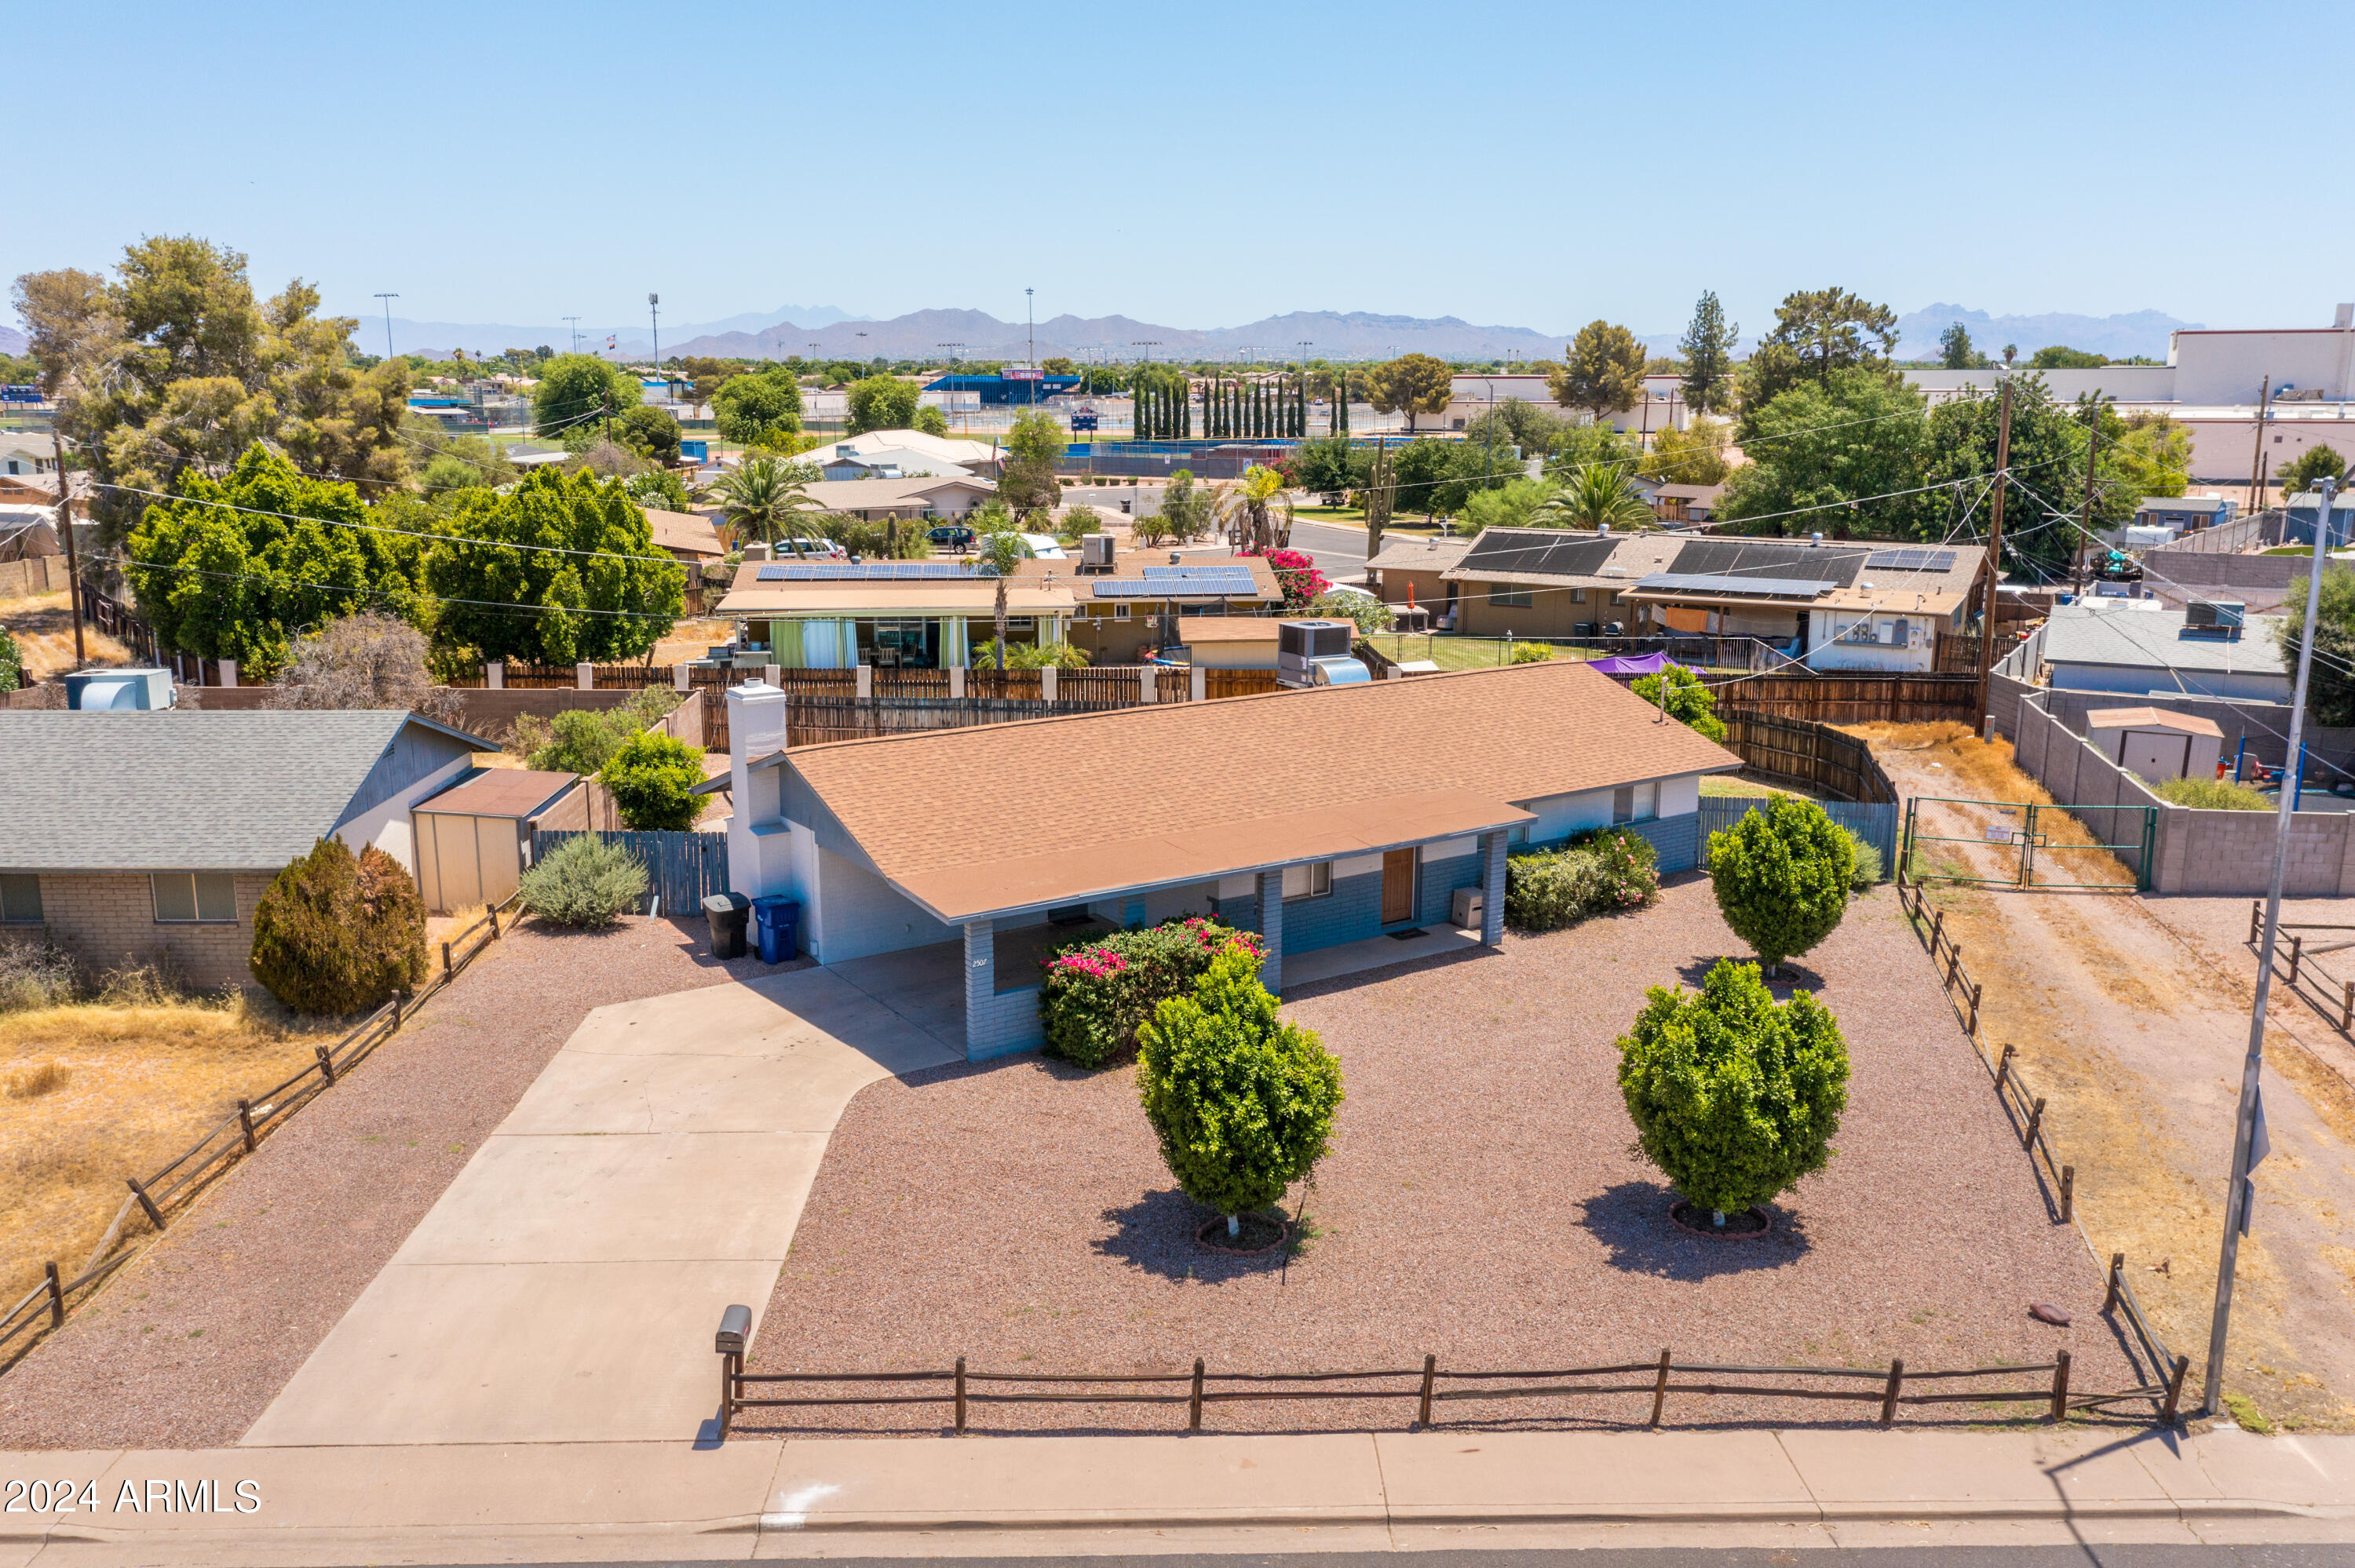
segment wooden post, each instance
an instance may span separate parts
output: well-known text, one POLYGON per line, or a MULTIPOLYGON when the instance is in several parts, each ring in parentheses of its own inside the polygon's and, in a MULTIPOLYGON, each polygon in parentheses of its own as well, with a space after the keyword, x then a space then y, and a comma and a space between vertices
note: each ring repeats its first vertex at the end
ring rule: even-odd
POLYGON ((1943 935, 1944 908, 1941 908, 1934 912, 1930 944, 1932 956, 1935 959, 1943 935))
POLYGON ((2247 941, 2253 945, 2259 941, 2262 921, 2262 900, 2252 900, 2250 930, 2247 941))
POLYGON ((1975 1036, 1978 1033, 1980 1003, 1983 987, 1977 982, 1972 982, 1969 989, 1969 1017, 1967 1033, 1975 1036))
POLYGON ((2168 1385, 2168 1393, 2160 1416, 2162 1424, 2171 1425, 2177 1418, 2181 1393, 2189 1365, 2189 1356, 2178 1355, 2168 1385))
POLYGON ((241 1097, 236 1102, 246 1150, 250 1153, 256 1150, 257 1143, 250 1100, 241 1097))
POLYGON ((1946 982, 1950 988, 1955 984, 1960 971, 1960 959, 1963 950, 1958 943, 1949 942, 1949 960, 1946 982))
POLYGON ((2345 982, 2340 1029, 2342 1033, 2355 1033, 2355 980, 2345 982))
POLYGON ((45 1276, 48 1293, 49 1297, 53 1328, 62 1328, 65 1320, 65 1304, 59 1266, 53 1261, 45 1263, 45 1276))
POLYGON ((454 978, 451 943, 445 940, 441 944, 445 980, 454 978))
POLYGON ((2041 1117, 2045 1109, 2046 1100, 2040 1096, 2033 1101, 2028 1124, 2023 1138, 2023 1150, 2032 1150, 2039 1133, 2041 1117))
POLYGON ((1648 1425, 1654 1428, 1658 1427, 1662 1422, 1665 1397, 1670 1369, 1670 1350, 1664 1347, 1660 1352, 1656 1377, 1653 1404, 1648 1425))
POLYGON ((967 1425, 966 1358, 961 1355, 955 1361, 954 1373, 954 1431, 960 1435, 965 1432, 967 1425))
POLYGON ((1198 1357, 1194 1362, 1189 1406, 1188 1432, 1199 1432, 1201 1425, 1205 1367, 1203 1360, 1198 1357))
POLYGON ((2063 1165, 2061 1175, 2061 1222, 2067 1224, 2073 1221, 2073 1166, 2063 1165))
POLYGON ((494 908, 488 912, 488 919, 492 940, 502 939, 497 909, 494 908))
POLYGON ((1892 1425, 1902 1384, 1903 1364, 1902 1360, 1892 1359, 1883 1396, 1880 1423, 1884 1427, 1892 1425))
POLYGON ((2011 1063, 2016 1052, 2016 1045, 2007 1043, 2002 1048, 1997 1077, 1997 1086, 2000 1098, 2008 1081, 2011 1063))
POLYGON ((2102 1312, 2105 1314, 2114 1309, 2118 1303, 2125 1254, 2114 1253, 2109 1271, 2107 1289, 2102 1312))
POLYGON ((327 1047, 323 1045, 314 1047, 314 1054, 326 1086, 333 1086, 336 1082, 336 1070, 332 1056, 327 1047))
POLYGON ((2290 985, 2295 986, 2298 980, 2302 959, 2302 936, 2293 936, 2291 939, 2291 955, 2287 979, 2290 985))
POLYGON ((2070 1352, 2064 1348, 2057 1352, 2053 1380, 2050 1418, 2057 1423, 2065 1420, 2067 1413, 2067 1403, 2071 1361, 2070 1352))
POLYGON ((126 1178, 127 1184, 149 1219, 159 1233, 166 1228, 165 1221, 156 1203, 151 1199, 139 1181, 134 1178, 126 1178))
POLYGON ((1428 1429, 1432 1423, 1432 1409, 1435 1378, 1435 1353, 1426 1353, 1421 1386, 1418 1424, 1428 1429))

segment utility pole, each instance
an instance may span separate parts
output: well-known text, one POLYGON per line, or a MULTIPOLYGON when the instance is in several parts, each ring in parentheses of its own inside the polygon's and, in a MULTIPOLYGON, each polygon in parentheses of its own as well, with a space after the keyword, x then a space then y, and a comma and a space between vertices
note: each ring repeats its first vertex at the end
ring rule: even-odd
POLYGON ((2095 462, 2098 441, 2098 405, 2090 408, 2089 441, 2083 497, 2081 505, 2080 534, 2075 553, 2076 569, 2072 588, 2080 596, 2083 592, 2086 559, 2093 537, 2090 526, 2095 479, 2095 462))
POLYGON ((562 318, 568 322, 570 334, 570 352, 578 353, 579 335, 577 323, 581 318, 577 315, 570 315, 562 318))
POLYGON ((1026 320, 1028 335, 1028 367, 1034 374, 1029 383, 1030 395, 1029 403, 1035 412, 1038 385, 1035 374, 1038 368, 1035 348, 1035 312, 1033 302, 1034 290, 1026 286, 1026 320))
POLYGON ((2269 375, 2263 383, 2259 413, 2256 421, 2249 507, 2249 511, 2253 515, 2261 510, 2264 472, 2265 429, 2270 400, 2270 379, 2269 375))
POLYGON ((2011 420, 2012 387, 2007 355, 2007 366, 2001 387, 1997 462, 1991 514, 1987 586, 1979 641, 1978 677, 1976 710, 1976 727, 1982 740, 1987 736, 1991 694, 1991 678, 1998 603, 1998 581, 2002 572, 2000 554, 2011 420))
POLYGON ((653 327, 654 362, 658 375, 660 371, 658 293, 649 292, 647 298, 653 327))
POLYGON ((74 535, 71 503, 62 440, 53 408, 52 420, 53 450, 59 490, 58 520, 69 567, 69 593, 75 642, 75 669, 80 670, 87 663, 77 549, 74 535))
POLYGON ((389 301, 400 296, 396 292, 379 292, 374 296, 384 302, 387 335, 387 358, 389 362, 393 356, 393 344, 392 332, 389 315, 389 301))
POLYGON ((2317 482, 2320 497, 2285 764, 2291 775, 2282 779, 2250 1032, 2235 1117, 2234 1140, 2224 1211, 2223 1233, 2204 1381, 2202 1414, 2214 1414, 2220 1407, 2239 1237, 2248 1224, 2254 1192, 2249 1177, 2253 1163, 2264 1152, 2255 1146, 2264 1134, 2261 1086, 2264 1027, 2286 868, 2320 590, 2330 533, 2329 521, 2338 481, 2327 477, 2317 482))

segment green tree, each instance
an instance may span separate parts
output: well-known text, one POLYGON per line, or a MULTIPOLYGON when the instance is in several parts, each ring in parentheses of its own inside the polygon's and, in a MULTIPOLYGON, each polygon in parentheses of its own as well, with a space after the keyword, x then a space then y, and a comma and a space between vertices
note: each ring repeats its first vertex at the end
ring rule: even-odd
POLYGON ((1587 429, 1518 397, 1508 397, 1469 420, 1464 432, 1464 445, 1489 450, 1517 447, 1522 460, 1544 458, 1553 451, 1558 442, 1575 430, 1587 429))
POLYGON ((1809 382, 1794 385, 1760 409, 1744 409, 1751 430, 1742 446, 1751 461, 1732 471, 1715 515, 1732 531, 1776 535, 1823 531, 1839 535, 1912 537, 1926 520, 1943 529, 1970 497, 1903 495, 1922 484, 1929 447, 1928 416, 1922 395, 1875 370, 1837 371, 1821 386, 1809 382))
POLYGON ((944 413, 941 408, 932 405, 922 405, 916 411, 913 428, 921 432, 936 437, 946 438, 949 434, 948 423, 944 413))
POLYGON ((704 780, 703 750, 650 728, 633 735, 617 748, 598 771, 598 778, 612 794, 626 827, 638 831, 684 831, 693 828, 705 801, 693 792, 704 780))
POLYGON ((1631 1033, 1620 1038, 1619 1084, 1644 1153, 1695 1208, 1710 1211, 1714 1221, 1772 1200, 1828 1164, 1847 1099, 1848 1054, 1836 1018, 1807 991, 1778 1005, 1753 965, 1720 959, 1697 992, 1653 987, 1631 1033))
POLYGON ((868 375, 852 385, 847 393, 848 433, 857 434, 873 430, 911 429, 921 399, 921 390, 917 384, 890 375, 868 375))
POLYGON ((1410 435, 1415 430, 1418 415, 1444 413, 1448 403, 1453 383, 1452 372, 1444 362, 1426 354, 1412 353, 1375 366, 1364 375, 1369 400, 1380 413, 1405 412, 1410 435))
MULTIPOLYGON (((2355 569, 2335 563, 2324 568, 2308 688, 2307 715, 2317 725, 2337 727, 2355 726, 2355 569)), ((2283 617, 2275 629, 2276 646, 2284 669, 2295 669, 2304 634, 2310 571, 2291 580, 2283 607, 2283 617)))
POLYGON ((2078 350, 2063 345, 2050 345, 2038 349, 2028 361, 2029 367, 2039 370, 2062 368, 2097 368, 2111 364, 2107 356, 2094 352, 2078 350))
POLYGON ((1605 421, 1609 414, 1633 408, 1641 396, 1646 355, 1628 328, 1597 320, 1581 329, 1567 348, 1563 366, 1549 377, 1549 384, 1559 405, 1589 410, 1597 423, 1605 421))
POLYGON ((1941 362, 1944 368, 1955 370, 1987 368, 1989 363, 1985 355, 1977 352, 1964 323, 1955 321, 1940 334, 1941 362))
POLYGON ((542 366, 532 396, 537 433, 546 438, 576 429, 602 429, 607 418, 617 420, 642 403, 643 392, 637 377, 620 367, 588 354, 559 355, 542 366))
POLYGON ((627 449, 665 466, 677 461, 680 450, 681 429, 675 417, 666 410, 641 403, 632 408, 615 422, 614 439, 627 449))
POLYGON ((1718 904, 1728 927, 1753 948, 1770 974, 1786 959, 1806 954, 1837 928, 1845 913, 1853 871, 1853 842, 1816 802, 1780 795, 1762 810, 1748 811, 1732 828, 1710 833, 1705 855, 1718 904))
POLYGON ((2129 417, 2118 440, 2110 445, 2111 458, 2123 488, 2132 499, 2181 496, 2190 483, 2192 444, 2189 429, 2164 412, 2144 411, 2129 417))
POLYGON ((474 648, 482 658, 562 665, 583 662, 619 662, 646 654, 684 609, 682 567, 655 550, 644 513, 617 481, 602 482, 587 472, 562 475, 542 469, 528 475, 509 493, 465 493, 443 540, 426 563, 426 585, 443 600, 436 623, 436 643, 445 648, 474 648))
POLYGON ((13 692, 23 686, 23 660, 21 649, 7 628, 0 625, 0 693, 13 692))
POLYGON ((641 507, 683 513, 692 510, 694 500, 686 482, 677 472, 667 470, 656 470, 627 477, 624 481, 625 491, 641 507))
POLYGON ((806 485, 816 481, 819 471, 813 466, 767 455, 750 459, 718 481, 712 489, 721 506, 722 515, 738 543, 749 540, 773 545, 795 536, 803 517, 817 513, 816 503, 807 495, 806 485))
POLYGON ((1460 533, 1476 535, 1483 528, 1543 525, 1534 515, 1559 491, 1559 483, 1547 480, 1518 479, 1501 487, 1478 491, 1467 497, 1460 514, 1460 533))
POLYGON ((1750 419, 1786 389, 1805 379, 1823 387, 1838 370, 1865 368, 1888 373, 1889 356, 1899 336, 1895 312, 1837 287, 1788 294, 1778 307, 1775 327, 1755 348, 1740 374, 1740 402, 1745 417, 1741 437, 1746 444, 1751 435, 1750 419))
POLYGON ((975 542, 973 562, 975 574, 988 578, 993 582, 995 632, 991 662, 999 672, 1005 670, 1008 624, 1008 589, 1021 560, 1028 558, 1028 549, 1010 527, 979 533, 975 542))
POLYGON ((1192 995, 1164 1000, 1138 1031, 1140 1098, 1169 1171, 1188 1197, 1227 1217, 1230 1235, 1238 1231, 1238 1215, 1273 1205, 1292 1182, 1305 1177, 1327 1150, 1334 1115, 1344 1097, 1340 1066, 1314 1033, 1283 1019, 1276 1000, 1257 979, 1258 959, 1239 948, 1220 955, 1197 982, 1192 995))
POLYGON ((1697 418, 1685 429, 1664 429, 1655 436, 1653 448, 1642 465, 1642 471, 1671 483, 1709 485, 1725 482, 1732 469, 1726 454, 1732 440, 1732 427, 1725 419, 1697 418))
POLYGON ((370 528, 377 520, 351 485, 312 479, 297 471, 286 459, 256 444, 218 481, 196 471, 183 474, 176 499, 151 503, 126 542, 125 571, 142 608, 165 645, 208 657, 237 660, 245 679, 271 681, 284 662, 294 631, 371 606, 415 620, 426 612, 417 597, 427 541, 370 528))
POLYGON ((1052 417, 1041 412, 1027 411, 1017 416, 1008 432, 1007 457, 998 480, 998 493, 1020 518, 1058 504, 1062 490, 1054 469, 1065 451, 1066 433, 1052 417))
POLYGON ((1559 434, 1544 468, 1548 477, 1564 481, 1587 467, 1606 466, 1631 472, 1639 470, 1644 457, 1636 439, 1617 432, 1606 423, 1571 426, 1559 434))
MULTIPOLYGON (((2009 458, 2011 479, 2005 544, 2008 557, 2025 560, 2048 579, 2068 575, 2084 541, 2074 522, 2083 490, 2088 430, 2098 420, 2104 434, 2096 459, 2092 527, 2120 527, 2131 520, 2137 499, 2115 481, 2117 449, 2126 428, 2111 405, 2083 399, 2070 405, 2054 401, 2039 374, 2016 371, 2012 382, 2012 422, 2009 458)), ((1981 396, 1947 400, 1930 412, 1928 449, 1919 483, 1947 486, 1943 495, 1974 494, 1997 470, 1999 398, 1981 396)), ((1941 538, 1945 531, 1934 505, 1917 509, 1918 534, 1941 538)))
POLYGON ((2322 478, 2339 479, 2346 471, 2347 464, 2332 448, 2326 444, 2318 444, 2307 450, 2293 463, 2278 471, 2274 479, 2285 498, 2312 489, 2322 478))
POLYGON ((1739 342, 1739 326, 1726 321, 1721 304, 1712 290, 1702 293, 1678 348, 1684 360, 1683 394, 1687 406, 1699 414, 1730 412, 1735 393, 1733 353, 1739 342))
POLYGON ((1531 520, 1535 525, 1593 530, 1607 526, 1639 527, 1654 523, 1655 514, 1635 486, 1632 476, 1624 469, 1593 464, 1577 470, 1534 512, 1531 520))
POLYGON ((343 1017, 376 1009, 397 994, 413 992, 423 983, 428 969, 422 902, 410 876, 391 856, 370 843, 356 856, 339 838, 322 838, 310 852, 281 871, 254 909, 250 966, 256 979, 281 1001, 298 1013, 343 1017))
POLYGON ((1367 467, 1364 455, 1356 451, 1346 438, 1332 437, 1305 440, 1295 451, 1293 469, 1298 487, 1334 501, 1363 484, 1367 467))
POLYGON ((769 447, 778 445, 780 439, 799 433, 803 406, 798 378, 789 366, 774 364, 756 373, 732 376, 714 388, 710 400, 719 434, 726 440, 751 447, 769 447))
POLYGON ((1666 666, 1661 673, 1639 677, 1630 685, 1633 693, 1649 705, 1664 708, 1668 716, 1687 726, 1710 741, 1722 742, 1726 733, 1724 723, 1715 716, 1716 698, 1706 682, 1694 671, 1672 663, 1666 666), (1665 705, 1662 695, 1664 684, 1667 692, 1665 705))
POLYGON ((1457 443, 1434 440, 1408 440, 1384 443, 1381 450, 1389 469, 1391 500, 1395 511, 1436 515, 1442 488, 1455 476, 1457 443))

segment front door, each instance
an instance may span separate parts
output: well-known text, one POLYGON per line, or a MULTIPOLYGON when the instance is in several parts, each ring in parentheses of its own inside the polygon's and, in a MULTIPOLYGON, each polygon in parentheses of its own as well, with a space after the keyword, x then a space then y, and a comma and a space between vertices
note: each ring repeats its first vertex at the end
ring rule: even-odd
POLYGON ((1391 926, 1412 923, 1414 908, 1414 890, 1417 853, 1415 849, 1388 851, 1383 857, 1380 924, 1391 926))

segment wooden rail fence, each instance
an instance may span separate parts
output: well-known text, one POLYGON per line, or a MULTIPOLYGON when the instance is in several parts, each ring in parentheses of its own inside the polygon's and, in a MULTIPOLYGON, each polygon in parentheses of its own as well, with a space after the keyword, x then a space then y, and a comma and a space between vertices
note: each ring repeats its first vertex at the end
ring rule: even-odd
POLYGON ((491 942, 501 938, 501 915, 515 902, 514 896, 439 946, 439 969, 415 997, 397 996, 363 1020, 332 1045, 316 1046, 314 1063, 278 1085, 237 1101, 236 1107, 175 1159, 144 1177, 126 1177, 127 1197, 82 1269, 68 1281, 54 1260, 46 1265, 44 1283, 0 1315, 0 1371, 16 1363, 45 1332, 63 1326, 69 1308, 138 1253, 138 1246, 122 1246, 123 1232, 134 1210, 143 1214, 155 1234, 167 1229, 171 1214, 186 1206, 304 1106, 326 1091, 398 1031, 423 1002, 454 980, 491 942))

